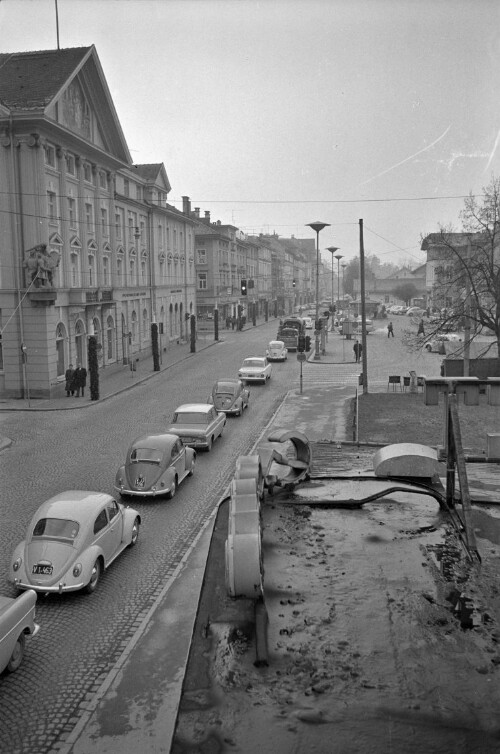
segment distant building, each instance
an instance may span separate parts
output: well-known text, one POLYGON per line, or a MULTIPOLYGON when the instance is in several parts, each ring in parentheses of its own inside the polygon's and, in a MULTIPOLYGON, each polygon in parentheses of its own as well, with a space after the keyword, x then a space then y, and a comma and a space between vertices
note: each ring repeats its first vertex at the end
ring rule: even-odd
POLYGON ((170 184, 163 163, 134 166, 94 46, 69 49, 0 54, 0 236, 2 240, 2 265, 0 271, 0 395, 19 397, 49 397, 63 378, 69 363, 87 363, 87 336, 95 333, 99 344, 100 367, 129 362, 140 352, 151 353, 151 323, 158 322, 162 349, 186 336, 186 316, 195 312, 194 221, 167 203, 170 184))

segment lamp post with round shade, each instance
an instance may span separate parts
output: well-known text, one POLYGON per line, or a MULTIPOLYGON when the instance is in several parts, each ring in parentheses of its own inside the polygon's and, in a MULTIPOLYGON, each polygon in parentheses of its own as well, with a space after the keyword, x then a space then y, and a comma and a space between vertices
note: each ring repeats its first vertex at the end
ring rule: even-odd
POLYGON ((320 333, 318 328, 319 320, 319 232, 324 228, 331 225, 329 223, 325 223, 320 221, 316 221, 305 225, 312 228, 316 233, 316 285, 315 330, 315 347, 314 360, 320 360, 320 333))
POLYGON ((332 314, 331 330, 332 332, 334 328, 334 318, 333 314, 334 298, 334 286, 333 265, 333 261, 334 255, 337 260, 339 265, 339 260, 344 256, 339 254, 336 255, 335 252, 338 251, 338 247, 331 246, 326 249, 331 253, 332 257, 331 272, 332 277, 331 286, 332 310, 332 314))

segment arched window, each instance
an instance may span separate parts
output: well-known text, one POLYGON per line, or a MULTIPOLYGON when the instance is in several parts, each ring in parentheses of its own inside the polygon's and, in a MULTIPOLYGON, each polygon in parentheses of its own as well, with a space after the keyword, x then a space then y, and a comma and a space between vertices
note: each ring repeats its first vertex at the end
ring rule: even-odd
POLYGON ((169 327, 170 337, 172 338, 174 335, 174 313, 173 306, 174 305, 170 304, 169 309, 169 327))
POLYGON ((85 365, 86 342, 85 335, 85 329, 83 321, 80 319, 76 322, 75 329, 75 347, 76 357, 75 361, 81 365, 85 365))
POLYGON ((137 342, 137 314, 134 309, 131 315, 131 322, 132 330, 131 328, 132 336, 132 342, 135 343, 137 342))
POLYGON ((87 283, 88 287, 93 287, 97 285, 95 269, 95 256, 92 254, 88 254, 88 281, 87 283))
POLYGON ((106 353, 108 362, 114 360, 115 356, 114 352, 115 334, 114 320, 112 316, 108 316, 106 322, 106 353))
POLYGON ((65 373, 66 352, 67 340, 66 327, 61 323, 59 323, 56 328, 56 343, 57 365, 57 377, 63 377, 65 373))
POLYGON ((148 312, 146 308, 144 308, 143 311, 142 316, 143 336, 143 340, 147 339, 148 337, 148 312))

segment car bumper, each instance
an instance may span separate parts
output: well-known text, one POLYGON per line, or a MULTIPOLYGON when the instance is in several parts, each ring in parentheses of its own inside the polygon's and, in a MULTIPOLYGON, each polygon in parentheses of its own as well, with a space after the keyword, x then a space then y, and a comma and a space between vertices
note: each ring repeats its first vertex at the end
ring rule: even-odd
POLYGON ((46 594, 49 593, 61 593, 78 591, 84 588, 85 584, 81 583, 68 585, 62 582, 57 585, 51 586, 36 585, 29 583, 25 583, 20 580, 14 580, 14 584, 17 589, 22 590, 31 589, 38 593, 46 594))
POLYGON ((115 485, 114 488, 119 494, 130 496, 143 497, 150 497, 161 496, 167 494, 169 490, 168 488, 163 488, 155 490, 135 490, 124 487, 119 487, 115 485))
POLYGON ((261 382, 266 380, 266 375, 240 375, 240 379, 245 381, 246 382, 261 382))

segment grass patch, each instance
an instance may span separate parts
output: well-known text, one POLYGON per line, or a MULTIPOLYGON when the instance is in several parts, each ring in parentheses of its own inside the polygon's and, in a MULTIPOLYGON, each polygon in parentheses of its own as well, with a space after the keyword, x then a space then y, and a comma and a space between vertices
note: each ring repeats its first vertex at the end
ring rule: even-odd
MULTIPOLYGON (((434 447, 443 444, 444 408, 442 396, 438 406, 425 406, 423 394, 397 393, 359 395, 358 438, 360 442, 372 442, 387 444, 407 442, 418 443, 434 447)), ((500 407, 487 405, 485 396, 480 396, 480 406, 466 406, 460 401, 458 408, 463 447, 469 453, 486 454, 487 446, 487 434, 500 432, 500 407)), ((350 417, 354 422, 354 399, 350 417)))

